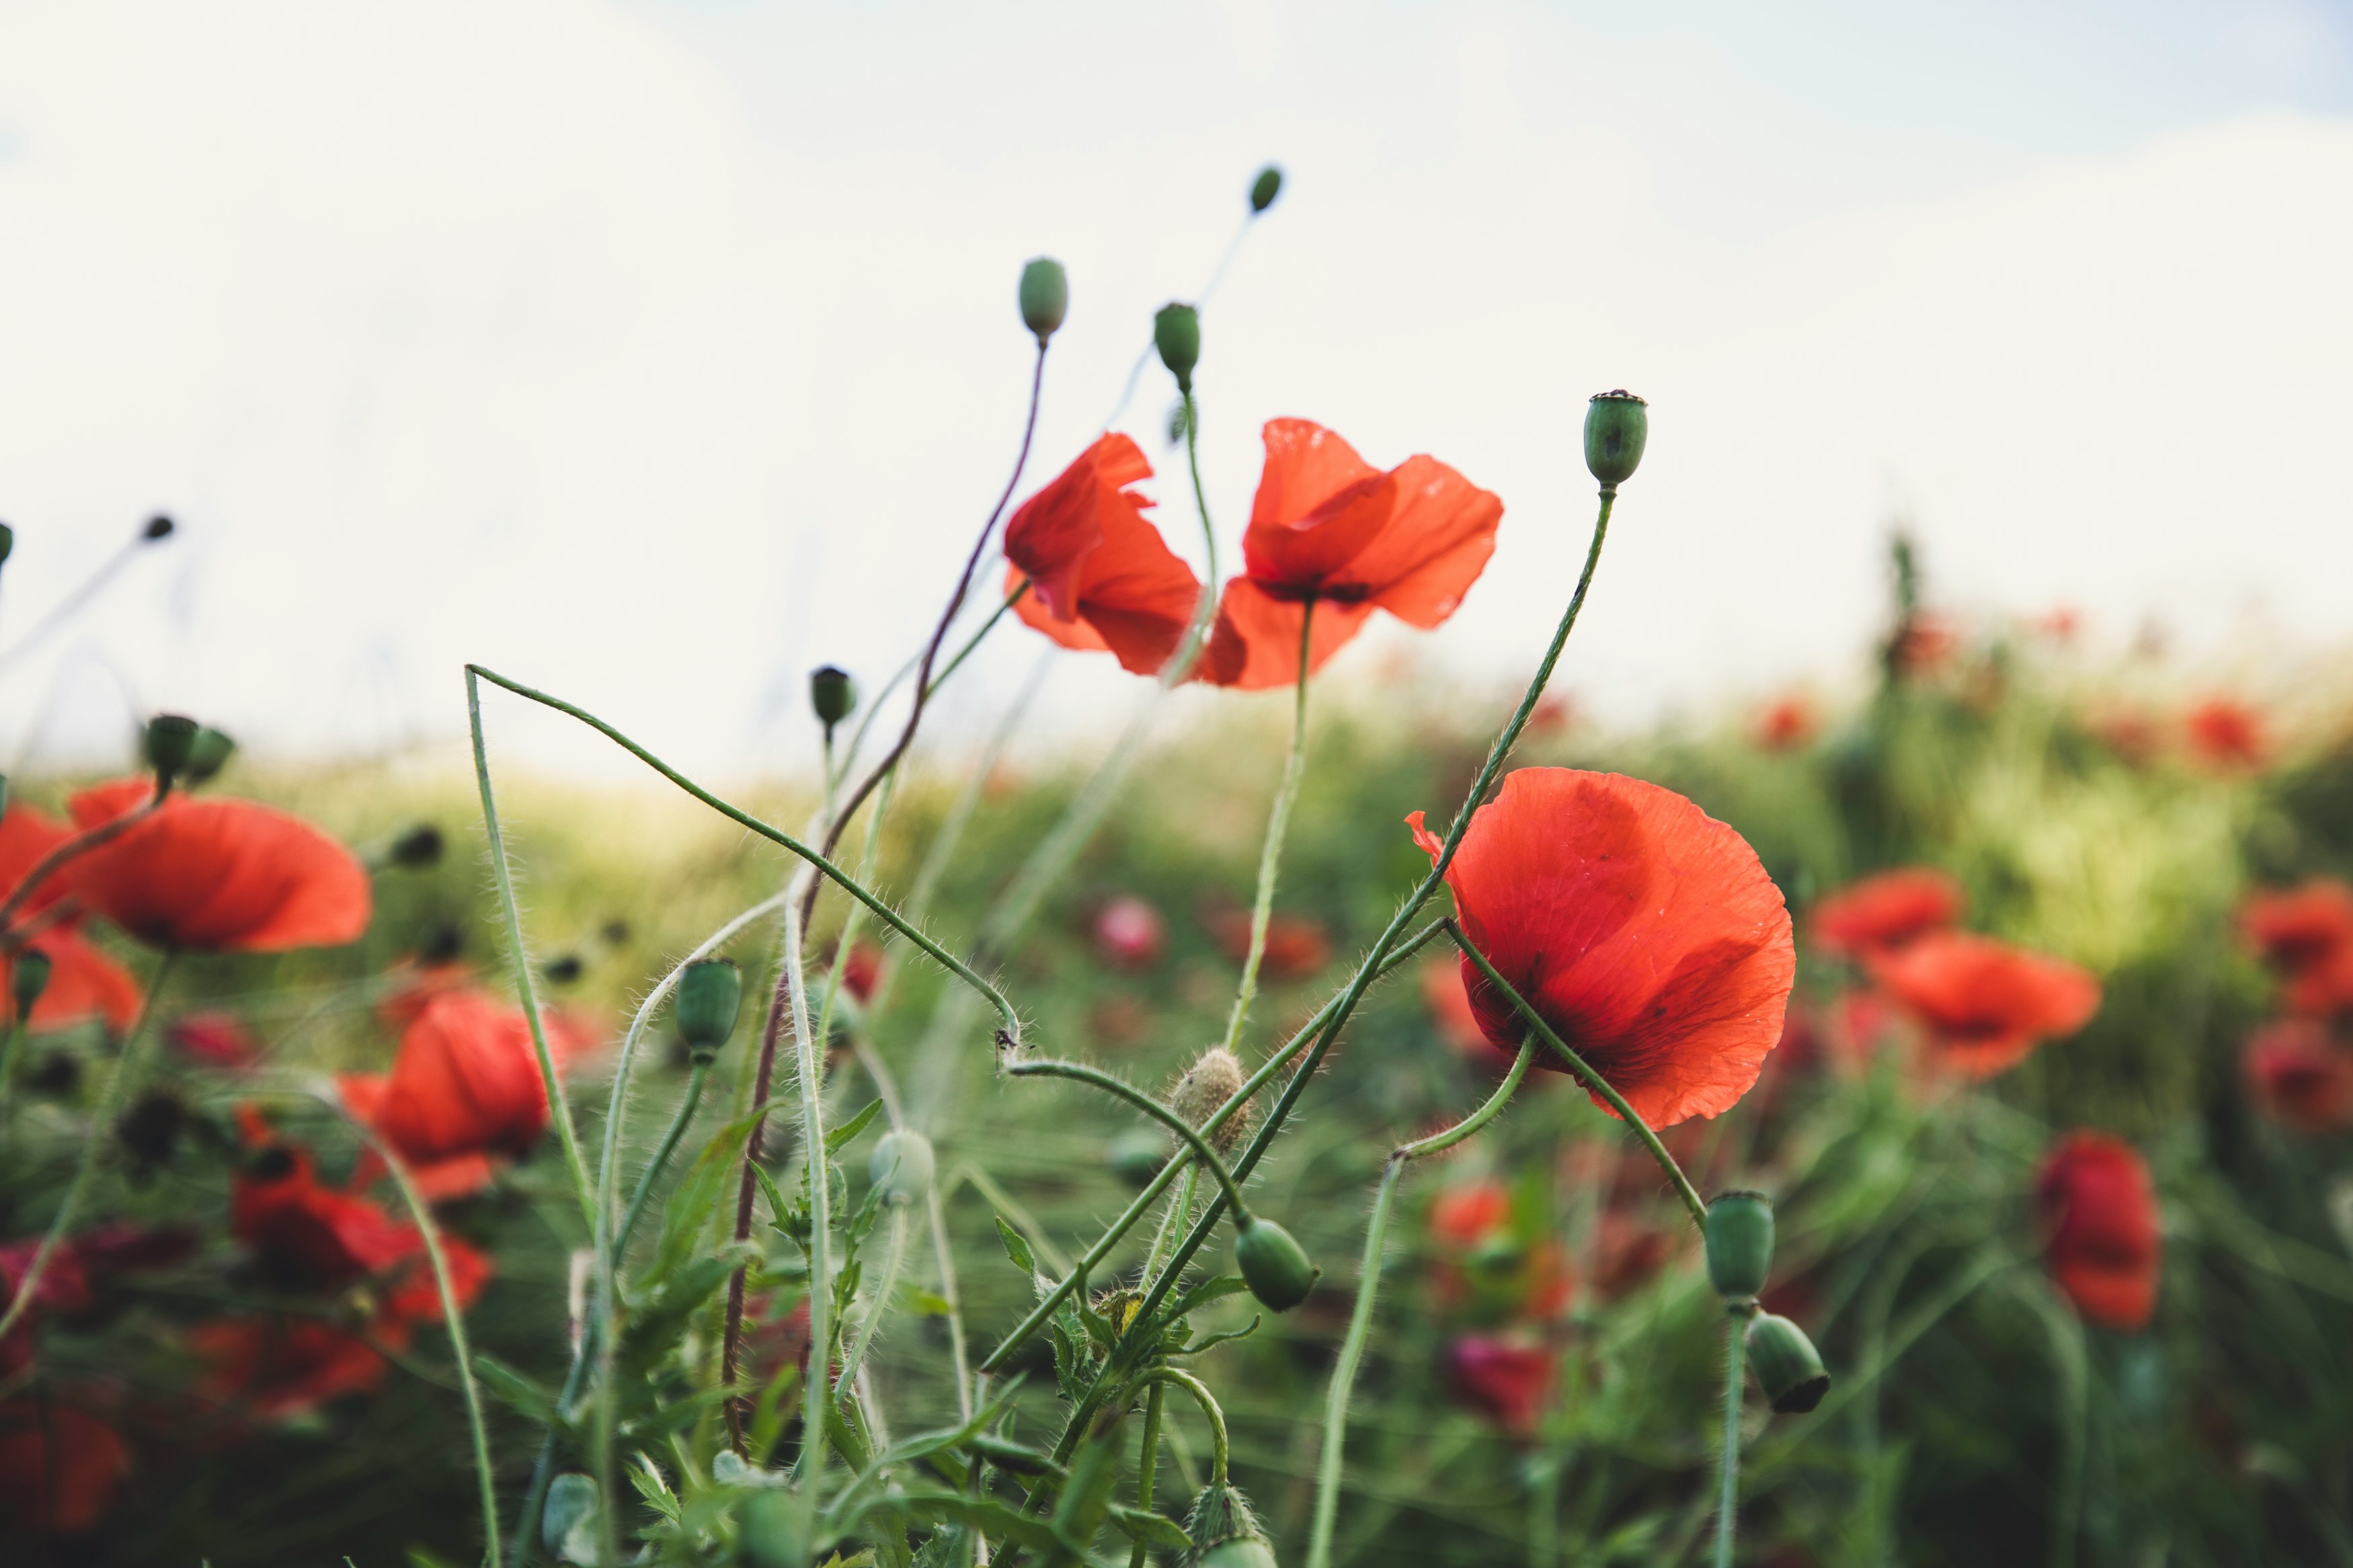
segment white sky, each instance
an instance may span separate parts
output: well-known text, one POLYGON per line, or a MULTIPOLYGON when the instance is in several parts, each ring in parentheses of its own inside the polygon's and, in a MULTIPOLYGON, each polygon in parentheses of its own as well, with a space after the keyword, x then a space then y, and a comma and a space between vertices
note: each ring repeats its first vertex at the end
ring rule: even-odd
MULTIPOLYGON (((1030 354, 1011 302, 1020 262, 1046 251, 1069 264, 1074 307, 1050 366, 1033 485, 1092 437, 1163 300, 1196 293, 1234 232, 1250 174, 1271 157, 1292 176, 1206 315, 1204 463, 1230 562, 1271 415, 1320 418, 1384 465, 1427 449, 1504 498, 1500 552, 1461 615, 1419 650, 1486 689, 1532 661, 1567 591, 1591 514, 1576 433, 1588 393, 1624 384, 1652 399, 1653 436, 1565 679, 1588 703, 1624 719, 1849 671, 1881 607, 1880 538, 1893 511, 1913 518, 1943 596, 1966 607, 2081 605, 2117 642, 2152 615, 2211 649, 2255 626, 2292 647, 2353 639, 2353 11, 2295 4, 1683 5, 1664 23, 1601 5, 774 5, 727 0, 325 0, 0 5, 0 513, 18 532, 0 584, 0 649, 158 507, 184 524, 46 651, 0 670, 0 764, 119 746, 129 702, 196 712, 265 751, 324 752, 463 732, 459 664, 470 657, 572 696, 698 769, 804 762, 803 672, 829 659, 878 682, 920 637, 1010 463, 1030 354)), ((1098 658, 1054 672, 1049 733, 1099 729, 1135 687, 1098 658)), ((1194 553, 1188 495, 1153 435, 1170 395, 1155 365, 1129 421, 1162 468, 1171 542, 1194 553)), ((977 726, 1029 668, 1035 641, 1016 629, 977 662, 962 721, 977 726)), ((567 766, 585 754, 505 707, 496 721, 509 752, 567 766)), ((1382 640, 1369 637, 1333 675, 1376 679, 1382 640)))

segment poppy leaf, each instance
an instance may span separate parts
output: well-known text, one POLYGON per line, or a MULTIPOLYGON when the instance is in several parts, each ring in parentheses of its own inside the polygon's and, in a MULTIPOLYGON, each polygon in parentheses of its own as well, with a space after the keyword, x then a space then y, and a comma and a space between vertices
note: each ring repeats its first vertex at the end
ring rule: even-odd
POLYGON ((1011 1260, 1029 1277, 1034 1279, 1037 1274, 1035 1259, 1029 1244, 1002 1216, 995 1216, 999 1236, 1011 1260))
POLYGON ((543 1385, 487 1352, 477 1352, 472 1359, 472 1368, 484 1387, 495 1397, 537 1425, 569 1427, 560 1415, 556 1399, 543 1385))
POLYGON ((1167 1552, 1186 1552, 1193 1546, 1192 1539, 1174 1521, 1148 1510, 1113 1504, 1109 1516, 1112 1523, 1133 1542, 1167 1552))
POLYGON ((825 1140, 828 1155, 837 1154, 869 1126, 882 1108, 882 1102, 878 1097, 839 1126, 828 1131, 825 1140))

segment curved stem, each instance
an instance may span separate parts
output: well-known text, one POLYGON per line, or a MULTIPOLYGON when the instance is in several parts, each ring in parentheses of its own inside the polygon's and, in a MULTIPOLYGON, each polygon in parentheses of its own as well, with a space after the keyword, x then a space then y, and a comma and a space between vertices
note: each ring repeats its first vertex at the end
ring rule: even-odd
POLYGON ((1399 1147, 1395 1152, 1401 1159, 1420 1158, 1444 1152, 1474 1135, 1499 1115, 1525 1079, 1532 1064, 1536 1042, 1525 1039, 1507 1074, 1488 1100, 1467 1118, 1451 1128, 1399 1147))
MULTIPOLYGON (((63 865, 119 837, 161 810, 165 795, 161 792, 139 807, 64 841, 34 864, 0 903, 0 927, 5 927, 23 906, 63 865)), ((26 932, 9 931, 0 943, 11 951, 21 945, 20 938, 30 935, 29 927, 26 932)))
POLYGON ((176 954, 166 949, 137 1016, 127 1035, 106 1088, 94 1111, 69 1185, 51 1223, 18 1281, 15 1296, 0 1317, 0 1341, 4 1341, 28 1310, 58 1247, 72 1224, 96 1168, 99 1151, 116 1124, 139 1067, 138 1051, 176 954))
POLYGON ((1714 1552, 1714 1568, 1733 1568, 1736 1540, 1743 1384, 1746 1313, 1736 1310, 1727 1313, 1728 1334, 1717 1516, 1714 1552))
POLYGON ((1010 1077, 1050 1076, 1083 1082, 1116 1096, 1167 1127, 1190 1147, 1194 1159, 1212 1172, 1233 1209, 1237 1227, 1249 1226, 1250 1218, 1230 1172, 1211 1146, 1180 1116, 1148 1095, 1109 1074, 1079 1063, 1052 1060, 1036 1060, 1015 1063, 1006 1069, 1010 1077))
POLYGON ((882 1317, 886 1315, 902 1268, 907 1249, 909 1226, 906 1202, 892 1202, 890 1205, 890 1226, 884 1268, 851 1348, 844 1359, 841 1373, 835 1382, 834 1396, 838 1403, 844 1390, 853 1387, 866 1353, 882 1317))
POLYGON ((616 1272, 660 1175, 696 1114, 712 1068, 709 1062, 693 1065, 686 1091, 670 1126, 643 1170, 611 1247, 611 1266, 616 1272))
POLYGON ((1343 1463, 1347 1410, 1355 1377, 1367 1339, 1377 1293, 1388 1214, 1397 1186, 1410 1156, 1401 1149, 1390 1155, 1368 1219, 1357 1292, 1346 1334, 1328 1387, 1316 1494, 1307 1563, 1308 1568, 1329 1568, 1343 1463))
POLYGON ((1172 1384, 1182 1388, 1194 1398, 1210 1426, 1213 1444, 1212 1465, 1212 1485, 1223 1485, 1228 1481, 1229 1447, 1228 1432, 1221 1409, 1211 1393, 1200 1380, 1179 1367, 1164 1366, 1152 1369, 1145 1377, 1145 1382, 1172 1384))
MULTIPOLYGON (((1146 1401, 1144 1427, 1139 1450, 1135 1508, 1149 1512, 1153 1504, 1166 1384, 1156 1380, 1152 1384, 1146 1401)), ((1139 1539, 1133 1543, 1128 1568, 1145 1568, 1148 1550, 1145 1541, 1139 1539)))
POLYGON ((471 743, 491 858, 506 926, 509 949, 522 1005, 527 1019, 535 1056, 569 1175, 591 1237, 601 1234, 595 1185, 586 1166, 569 1106, 545 1037, 544 1024, 537 1003, 512 875, 497 811, 487 753, 475 666, 467 666, 467 687, 471 743))
MULTIPOLYGON (((748 829, 788 850, 869 909, 882 921, 986 999, 998 1013, 1001 1028, 1013 1045, 1020 1044, 1019 1021, 1010 1003, 993 986, 911 924, 828 858, 802 841, 706 791, 613 727, 575 705, 508 679, 479 665, 467 666, 470 691, 477 677, 586 723, 644 762, 681 790, 748 829)), ((479 708, 476 716, 477 753, 480 757, 479 708)), ((501 887, 511 887, 501 865, 501 887)))
POLYGON ((1565 1061, 1583 1084, 1608 1101, 1622 1121, 1637 1135, 1678 1191, 1696 1226, 1705 1235, 1706 1207, 1695 1188, 1660 1139, 1619 1091, 1562 1040, 1547 1021, 1510 985, 1467 937, 1451 916, 1441 922, 1458 947, 1474 962, 1491 984, 1515 1008, 1531 1029, 1565 1061))
POLYGON ((1279 867, 1289 819, 1303 772, 1313 622, 1315 605, 1312 598, 1303 606, 1293 729, 1284 768, 1262 845, 1253 912, 1243 971, 1222 1045, 1229 1053, 1237 1047, 1245 1019, 1256 994, 1279 867))

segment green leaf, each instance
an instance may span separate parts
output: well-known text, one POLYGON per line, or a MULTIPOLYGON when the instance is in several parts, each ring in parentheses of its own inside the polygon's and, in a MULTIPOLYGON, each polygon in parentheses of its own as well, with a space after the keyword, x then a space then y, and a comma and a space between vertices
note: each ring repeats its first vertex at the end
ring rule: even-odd
POLYGON ((675 1525, 682 1521, 682 1506, 650 1458, 641 1451, 632 1456, 633 1467, 627 1472, 629 1479, 644 1501, 657 1512, 675 1525))
POLYGON ((877 1502, 902 1506, 918 1524, 961 1523, 974 1528, 991 1539, 1007 1541, 1035 1550, 1050 1552, 1068 1548, 1047 1521, 1023 1515, 1002 1502, 941 1491, 888 1493, 877 1502))
POLYGON ((1027 1241, 1001 1216, 995 1216, 999 1235, 1008 1255, 1017 1267, 1023 1271, 1026 1277, 1034 1280, 1037 1271, 1034 1257, 1027 1241))
POLYGON ((1190 1537, 1174 1521, 1160 1513, 1113 1503, 1110 1511, 1110 1521, 1132 1541, 1164 1551, 1179 1552, 1189 1550, 1193 1543, 1190 1537))
POLYGON ((910 1287, 907 1290, 907 1304, 910 1310, 919 1317, 942 1317, 949 1315, 954 1310, 950 1302, 942 1295, 919 1287, 910 1287))
POLYGON ((477 1352, 472 1359, 472 1367, 480 1383, 491 1394, 537 1425, 551 1426, 569 1425, 559 1416, 556 1398, 543 1385, 486 1352, 477 1352))
POLYGON ((789 1236, 795 1234, 789 1227, 789 1216, 797 1212, 795 1206, 788 1203, 772 1175, 755 1162, 752 1168, 754 1178, 769 1205, 771 1228, 789 1236))
POLYGON ((867 1128, 882 1108, 882 1101, 878 1098, 838 1127, 828 1131, 824 1139, 828 1157, 836 1154, 867 1128))

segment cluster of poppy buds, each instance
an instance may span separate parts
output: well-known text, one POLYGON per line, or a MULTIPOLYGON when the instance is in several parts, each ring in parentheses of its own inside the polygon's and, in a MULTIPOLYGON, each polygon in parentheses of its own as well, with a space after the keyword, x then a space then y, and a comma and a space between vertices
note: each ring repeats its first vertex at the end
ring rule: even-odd
POLYGON ((1704 1249, 1709 1279, 1734 1317, 1746 1320, 1742 1332, 1746 1357, 1772 1408, 1779 1414, 1801 1414, 1815 1409, 1831 1382, 1818 1352, 1801 1328, 1788 1318, 1761 1310, 1756 1300, 1768 1278, 1776 1238, 1772 1203, 1761 1194, 1746 1190, 1723 1193, 1707 1205, 1704 1249))

